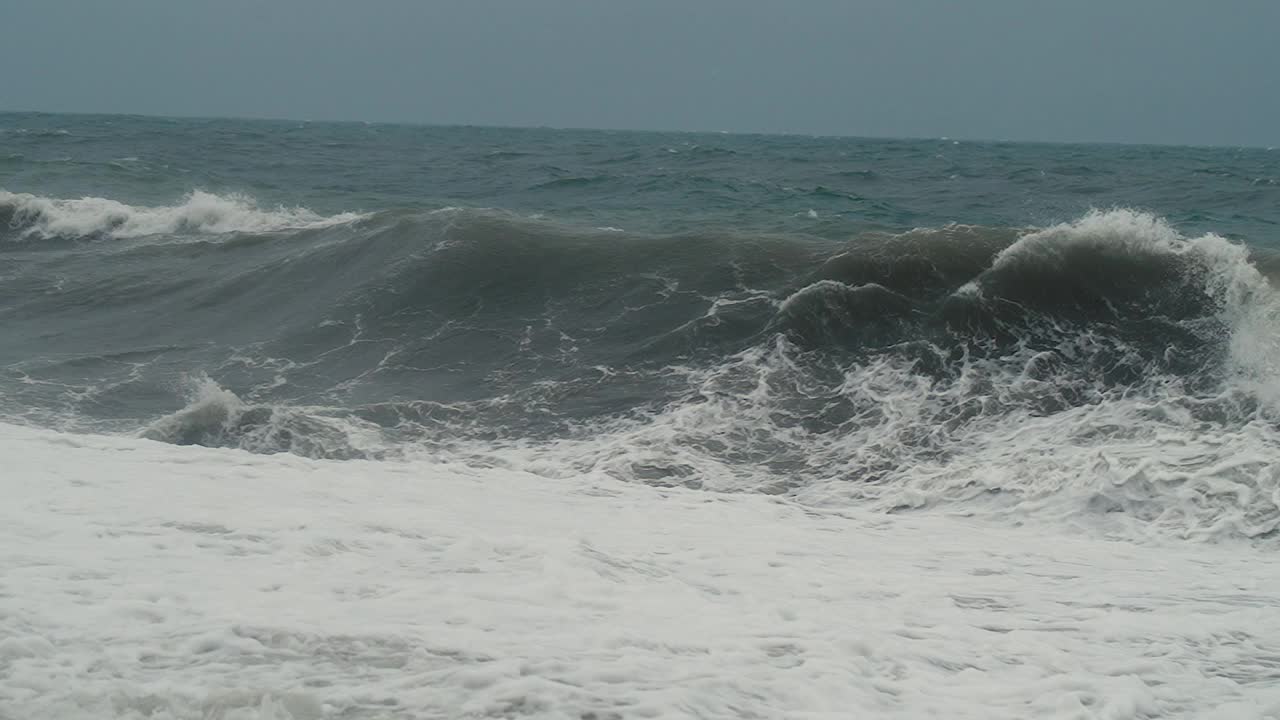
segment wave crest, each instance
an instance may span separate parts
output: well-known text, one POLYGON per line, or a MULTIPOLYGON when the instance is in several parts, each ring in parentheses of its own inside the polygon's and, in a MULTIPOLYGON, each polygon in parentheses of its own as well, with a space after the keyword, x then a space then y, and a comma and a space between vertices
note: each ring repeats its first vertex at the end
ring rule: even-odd
POLYGON ((361 220, 364 215, 352 212, 324 216, 302 207, 263 208, 250 196, 235 193, 223 195, 197 190, 190 192, 178 203, 168 206, 135 206, 100 197, 61 199, 0 190, 0 220, 7 220, 8 227, 15 231, 18 239, 70 239, 94 237, 127 238, 180 233, 203 234, 252 233, 319 228, 361 220))
POLYGON ((376 457, 378 453, 361 447, 361 433, 353 419, 327 418, 304 408, 246 403, 233 392, 223 388, 207 376, 199 375, 189 379, 188 404, 180 410, 155 420, 139 433, 142 438, 180 445, 235 448, 262 454, 287 452, 307 457, 343 459, 376 457))

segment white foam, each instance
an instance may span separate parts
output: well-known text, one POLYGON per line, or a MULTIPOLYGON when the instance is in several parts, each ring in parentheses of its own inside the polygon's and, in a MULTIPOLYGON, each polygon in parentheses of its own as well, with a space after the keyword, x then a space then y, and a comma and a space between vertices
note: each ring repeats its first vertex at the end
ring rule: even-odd
POLYGON ((179 204, 168 206, 135 206, 100 197, 85 197, 77 199, 59 199, 0 190, 0 207, 12 211, 12 225, 21 228, 20 237, 36 238, 105 236, 119 238, 178 233, 213 234, 244 232, 263 232, 324 227, 355 221, 364 216, 357 213, 343 213, 325 217, 305 208, 293 207, 262 208, 249 196, 238 194, 220 195, 198 190, 188 193, 179 204))
POLYGON ((616 483, 596 471, 556 481, 519 471, 417 463, 322 462, 105 437, 68 435, 0 425, 0 561, 0 716, 27 718, 266 718, 296 720, 338 717, 740 718, 744 717, 1013 718, 1266 718, 1280 713, 1274 658, 1280 631, 1280 560, 1248 546, 1128 545, 950 519, 823 511, 760 495, 715 495, 616 483))
POLYGON ((190 426, 217 427, 226 427, 239 415, 243 413, 246 405, 236 394, 223 388, 205 375, 198 375, 188 379, 188 403, 181 410, 158 419, 150 424, 140 435, 154 439, 167 439, 190 426))
POLYGON ((70 131, 63 129, 35 128, 17 128, 15 129, 0 129, 0 134, 6 134, 10 133, 18 135, 30 135, 47 137, 64 136, 71 136, 70 131))

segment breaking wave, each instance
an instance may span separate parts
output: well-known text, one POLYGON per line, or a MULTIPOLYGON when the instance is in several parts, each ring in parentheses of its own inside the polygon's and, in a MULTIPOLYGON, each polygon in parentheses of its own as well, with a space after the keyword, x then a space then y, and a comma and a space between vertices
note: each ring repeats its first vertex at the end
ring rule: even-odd
POLYGON ((267 453, 288 452, 304 456, 343 459, 377 456, 377 445, 359 441, 360 429, 355 422, 324 416, 324 408, 298 408, 248 404, 204 375, 188 379, 188 404, 180 410, 153 421, 139 433, 140 437, 178 445, 198 445, 216 447, 234 447, 252 452, 267 453))
POLYGON ((261 208, 253 198, 238 194, 220 195, 198 190, 190 192, 179 203, 169 206, 135 206, 100 197, 85 197, 77 199, 59 199, 0 190, 0 226, 7 226, 9 235, 15 239, 85 238, 96 237, 129 238, 152 235, 186 233, 200 234, 259 233, 323 227, 352 222, 363 217, 357 213, 345 213, 325 217, 305 208, 261 208))
MULTIPOLYGON (((188 252, 243 253, 254 259, 218 280, 179 283, 164 306, 177 321, 152 328, 151 342, 198 348, 221 317, 239 319, 214 347, 235 346, 231 355, 164 355, 153 361, 157 372, 200 368, 181 409, 147 419, 141 435, 155 440, 330 458, 392 459, 417 456, 518 469, 552 477, 604 476, 651 484, 788 495, 816 505, 856 504, 886 512, 929 510, 1100 528, 1122 536, 1271 537, 1280 530, 1280 368, 1280 302, 1245 247, 1213 235, 1186 237, 1161 218, 1131 210, 1096 211, 1069 223, 1038 229, 959 225, 862 236, 837 244, 802 238, 721 234, 650 236, 572 228, 495 211, 452 208, 442 213, 389 212, 335 232, 300 231, 285 242, 194 248, 188 252)), ((121 387, 148 387, 146 364, 133 367, 121 387)))

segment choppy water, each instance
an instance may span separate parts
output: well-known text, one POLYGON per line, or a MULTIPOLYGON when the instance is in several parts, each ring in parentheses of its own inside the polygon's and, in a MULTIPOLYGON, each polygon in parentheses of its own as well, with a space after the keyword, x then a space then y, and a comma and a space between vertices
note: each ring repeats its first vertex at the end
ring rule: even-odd
POLYGON ((593 469, 635 482, 793 495, 809 503, 864 503, 890 513, 930 507, 1029 520, 1098 524, 1116 532, 1269 537, 1280 523, 1277 339, 1280 305, 1271 284, 1280 215, 1280 154, 1269 150, 888 140, 0 114, 0 406, 3 418, 62 429, 132 434, 170 442, 334 458, 392 459, 421 453, 560 476, 593 469))

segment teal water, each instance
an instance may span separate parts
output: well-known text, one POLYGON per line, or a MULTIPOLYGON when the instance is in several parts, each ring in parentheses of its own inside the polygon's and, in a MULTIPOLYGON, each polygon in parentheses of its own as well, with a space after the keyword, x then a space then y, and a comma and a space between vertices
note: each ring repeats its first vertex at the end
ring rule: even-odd
POLYGON ((191 190, 246 193, 265 205, 301 205, 322 213, 448 206, 493 207, 579 224, 619 227, 633 231, 670 233, 712 228, 740 232, 790 232, 837 238, 868 229, 899 230, 954 222, 995 226, 1043 225, 1074 219, 1090 208, 1127 207, 1151 211, 1190 233, 1212 232, 1258 244, 1271 243, 1280 195, 1280 153, 1268 149, 1002 143, 749 135, 449 127, 281 121, 201 120, 79 115, 0 114, 0 188, 59 198, 98 196, 140 205, 169 205, 191 190))

